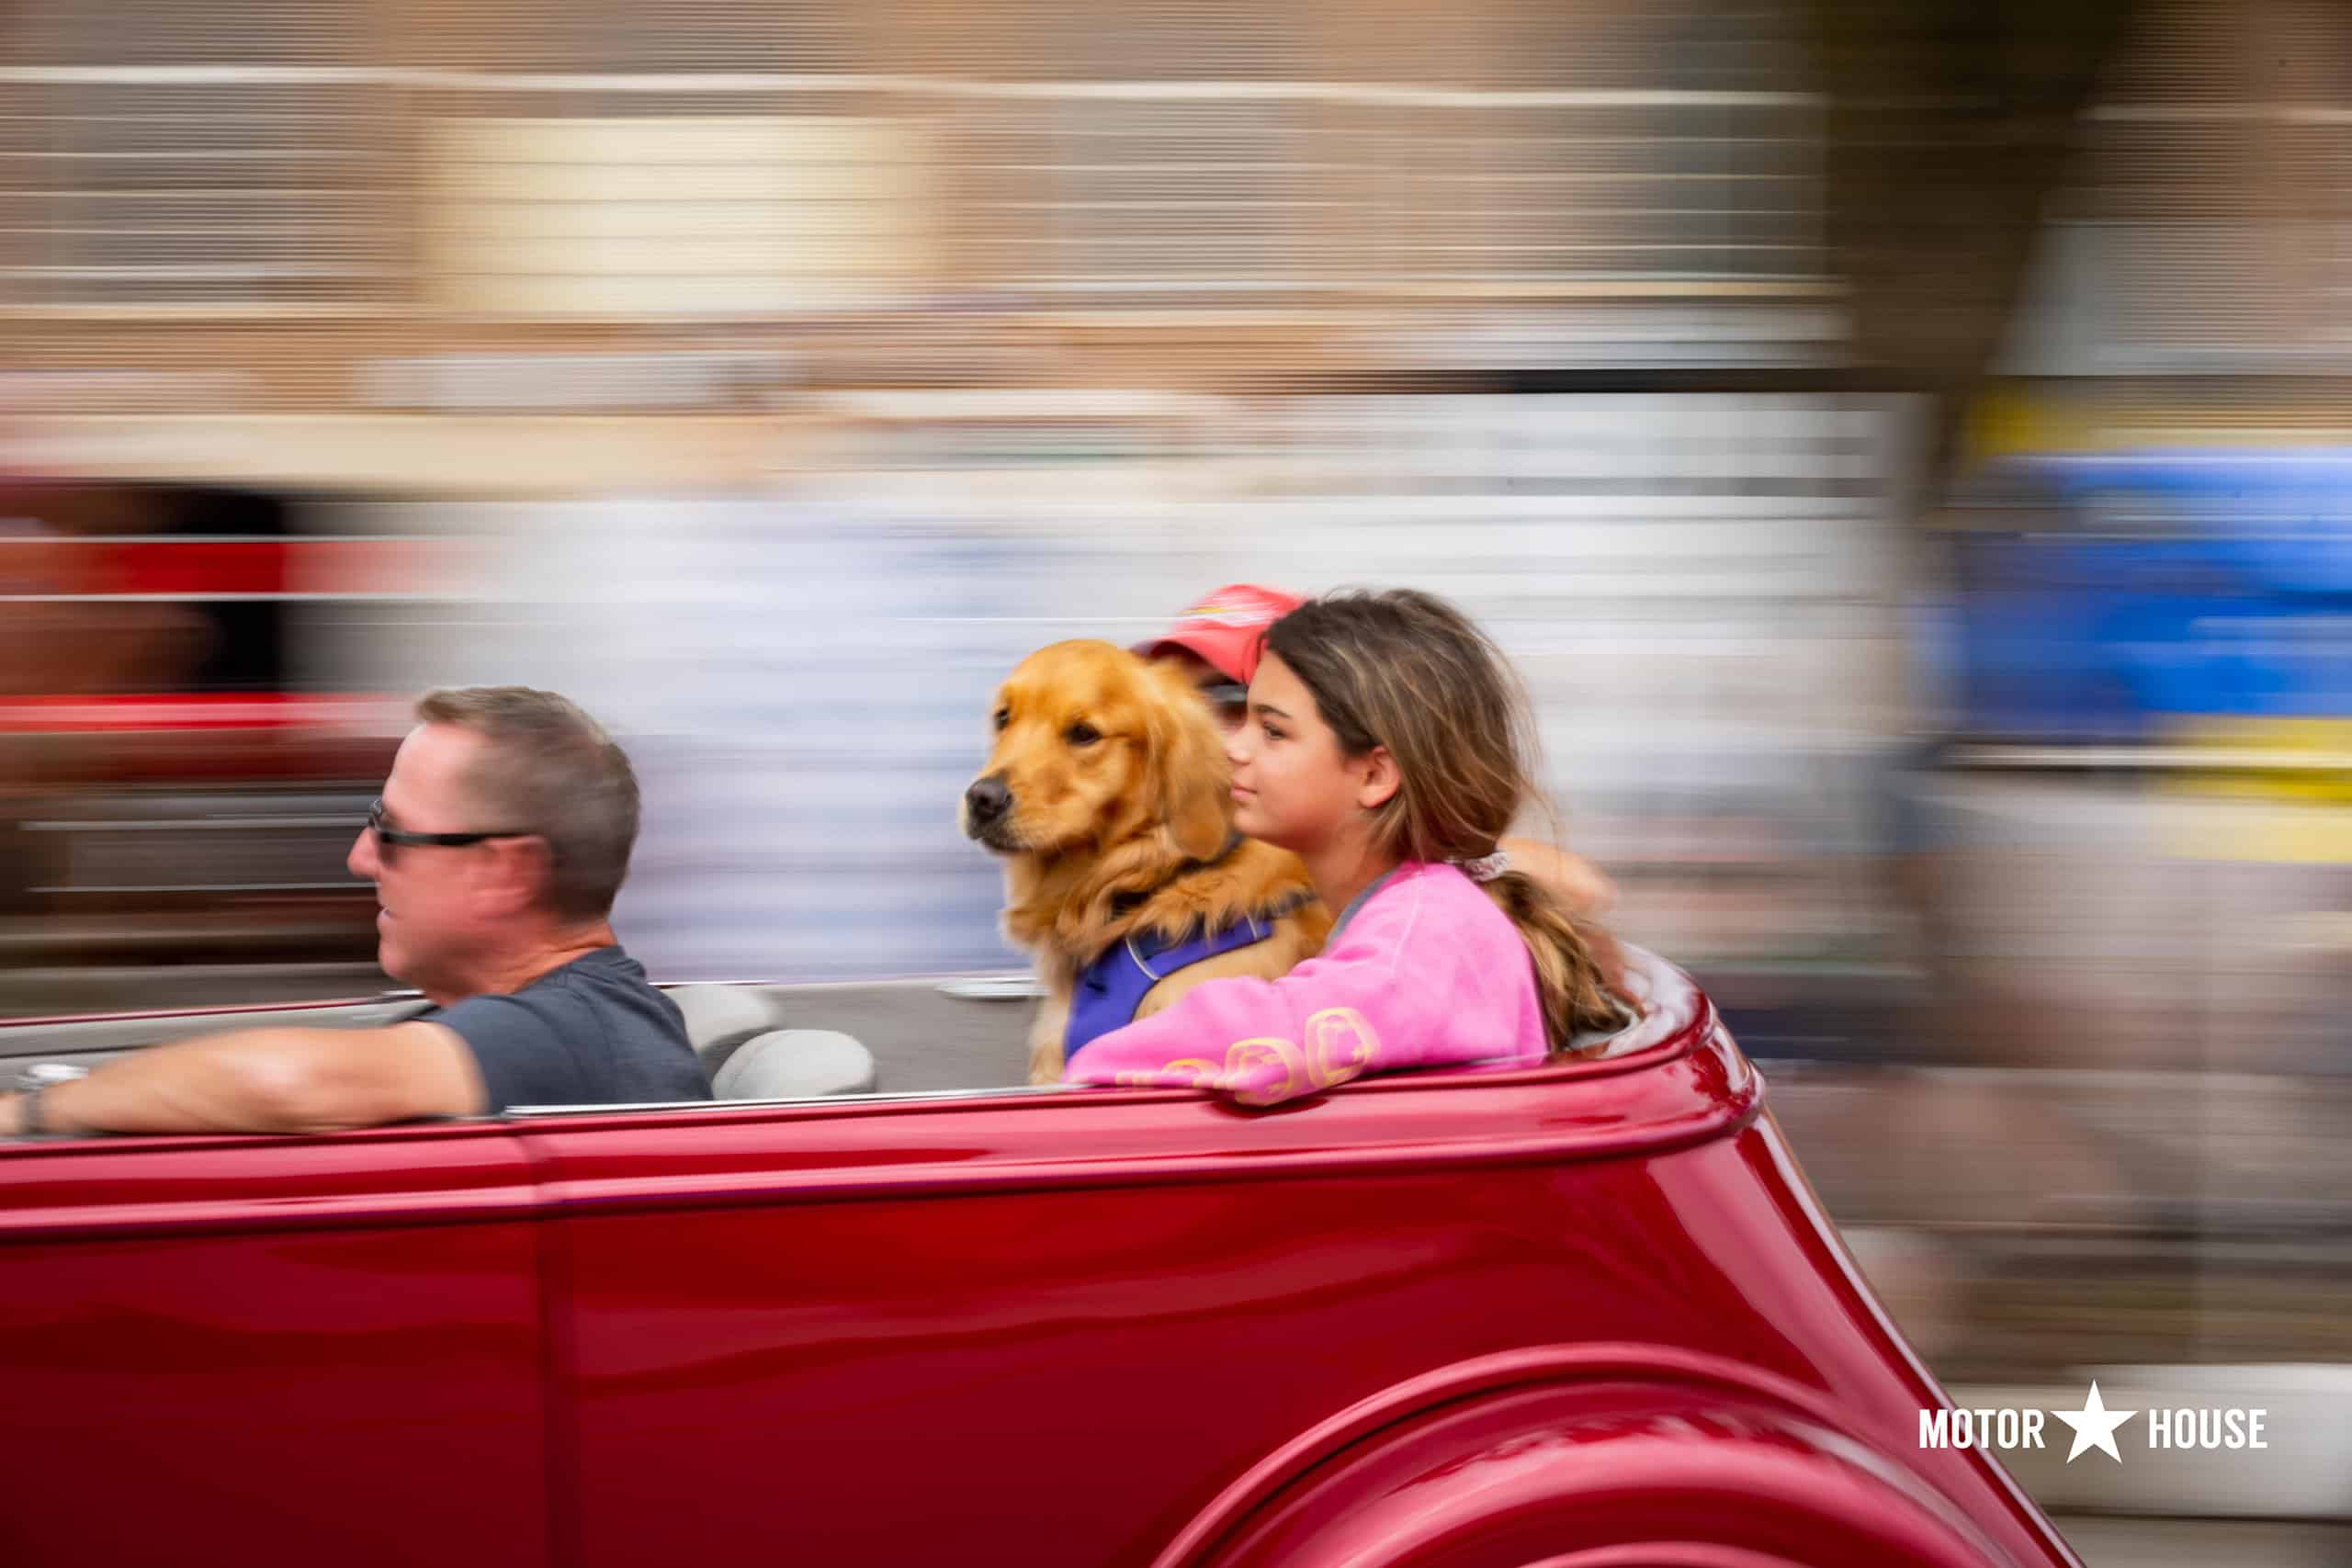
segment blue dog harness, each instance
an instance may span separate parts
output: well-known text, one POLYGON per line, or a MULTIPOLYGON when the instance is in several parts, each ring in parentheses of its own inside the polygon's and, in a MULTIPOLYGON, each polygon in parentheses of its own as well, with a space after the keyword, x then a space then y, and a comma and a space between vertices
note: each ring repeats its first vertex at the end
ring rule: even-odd
MULTIPOLYGON (((1312 894, 1303 894, 1270 909, 1247 915, 1234 924, 1210 932, 1197 925, 1173 938, 1156 931, 1135 932, 1096 956, 1078 976, 1063 1043, 1066 1062, 1094 1039, 1132 1021, 1143 998, 1159 981, 1192 964, 1270 938, 1276 920, 1310 901, 1312 894)), ((1237 833, 1215 861, 1198 863, 1204 866, 1222 861, 1241 840, 1237 833)))
POLYGON ((1272 933, 1272 919, 1252 915, 1221 931, 1204 933, 1197 927, 1182 938, 1171 939, 1155 931, 1130 936, 1094 959, 1078 978, 1064 1040, 1066 1060, 1092 1040, 1132 1021, 1144 996, 1162 978, 1195 963, 1263 941, 1272 933))

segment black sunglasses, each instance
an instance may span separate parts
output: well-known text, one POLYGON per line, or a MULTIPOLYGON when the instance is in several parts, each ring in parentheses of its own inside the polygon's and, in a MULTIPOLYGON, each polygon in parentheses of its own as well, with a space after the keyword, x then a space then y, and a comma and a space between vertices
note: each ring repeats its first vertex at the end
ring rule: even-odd
POLYGON ((372 804, 366 826, 378 840, 379 855, 388 860, 396 847, 465 847, 494 839, 534 836, 534 830, 508 830, 454 833, 422 833, 392 829, 384 825, 384 802, 379 795, 372 804))
POLYGON ((1237 714, 1247 710, 1248 688, 1244 684, 1229 681, 1203 683, 1197 689, 1213 708, 1237 714))

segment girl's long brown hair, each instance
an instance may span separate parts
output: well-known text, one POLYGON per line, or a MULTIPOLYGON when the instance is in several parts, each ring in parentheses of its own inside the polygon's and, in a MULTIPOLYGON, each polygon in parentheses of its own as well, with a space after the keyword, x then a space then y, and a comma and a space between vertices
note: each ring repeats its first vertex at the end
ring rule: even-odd
MULTIPOLYGON (((1306 683, 1344 752, 1356 757, 1384 746, 1396 761, 1401 784, 1394 795, 1373 813, 1373 843, 1385 852, 1418 862, 1471 861, 1491 854, 1533 789, 1533 724, 1523 690, 1499 649, 1467 616, 1441 598, 1413 590, 1340 592, 1309 601, 1272 625, 1263 644, 1306 683)), ((1520 931, 1532 954, 1549 1045, 1561 1051, 1580 1032, 1621 1028, 1630 1010, 1619 999, 1623 964, 1607 932, 1568 911, 1543 885, 1522 873, 1508 871, 1482 885, 1520 931)))

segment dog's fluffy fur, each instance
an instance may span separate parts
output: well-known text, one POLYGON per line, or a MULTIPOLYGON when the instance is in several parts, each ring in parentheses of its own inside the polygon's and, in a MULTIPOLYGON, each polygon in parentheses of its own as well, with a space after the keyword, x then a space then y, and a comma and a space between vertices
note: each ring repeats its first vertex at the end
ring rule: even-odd
POLYGON ((1031 952, 1047 995, 1030 1034, 1030 1082, 1057 1082, 1064 1067, 1062 1043, 1077 978, 1096 956, 1129 935, 1156 931, 1176 938, 1201 922, 1215 928, 1303 897, 1304 905, 1279 918, 1270 939, 1188 966, 1153 986, 1136 1016, 1154 1014, 1202 980, 1230 976, 1278 976, 1319 950, 1331 924, 1296 856, 1250 839, 1216 861, 1231 832, 1232 801, 1223 739, 1207 706, 1182 672, 1102 641, 1076 640, 1048 646, 1023 660, 999 689, 993 709, 994 748, 974 787, 1001 783, 1011 798, 996 816, 976 810, 968 791, 961 817, 966 833, 1006 859, 1004 928, 1010 939, 1031 952))

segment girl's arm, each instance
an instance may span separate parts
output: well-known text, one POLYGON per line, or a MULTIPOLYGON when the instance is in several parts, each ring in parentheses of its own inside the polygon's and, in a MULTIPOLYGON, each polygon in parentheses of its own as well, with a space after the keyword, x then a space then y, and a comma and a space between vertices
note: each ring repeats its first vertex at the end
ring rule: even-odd
MULTIPOLYGON (((1450 919, 1424 882, 1385 891, 1361 908, 1337 944, 1276 980, 1233 978, 1203 982, 1165 1010, 1100 1036, 1075 1055, 1065 1081, 1100 1085, 1210 1088, 1249 1105, 1271 1104, 1320 1090, 1369 1071, 1523 1056, 1537 1060, 1543 1054, 1541 1020, 1534 1013, 1530 959, 1515 931, 1498 922, 1450 919)), ((1469 896, 1492 912, 1483 894, 1464 885, 1469 896)))

